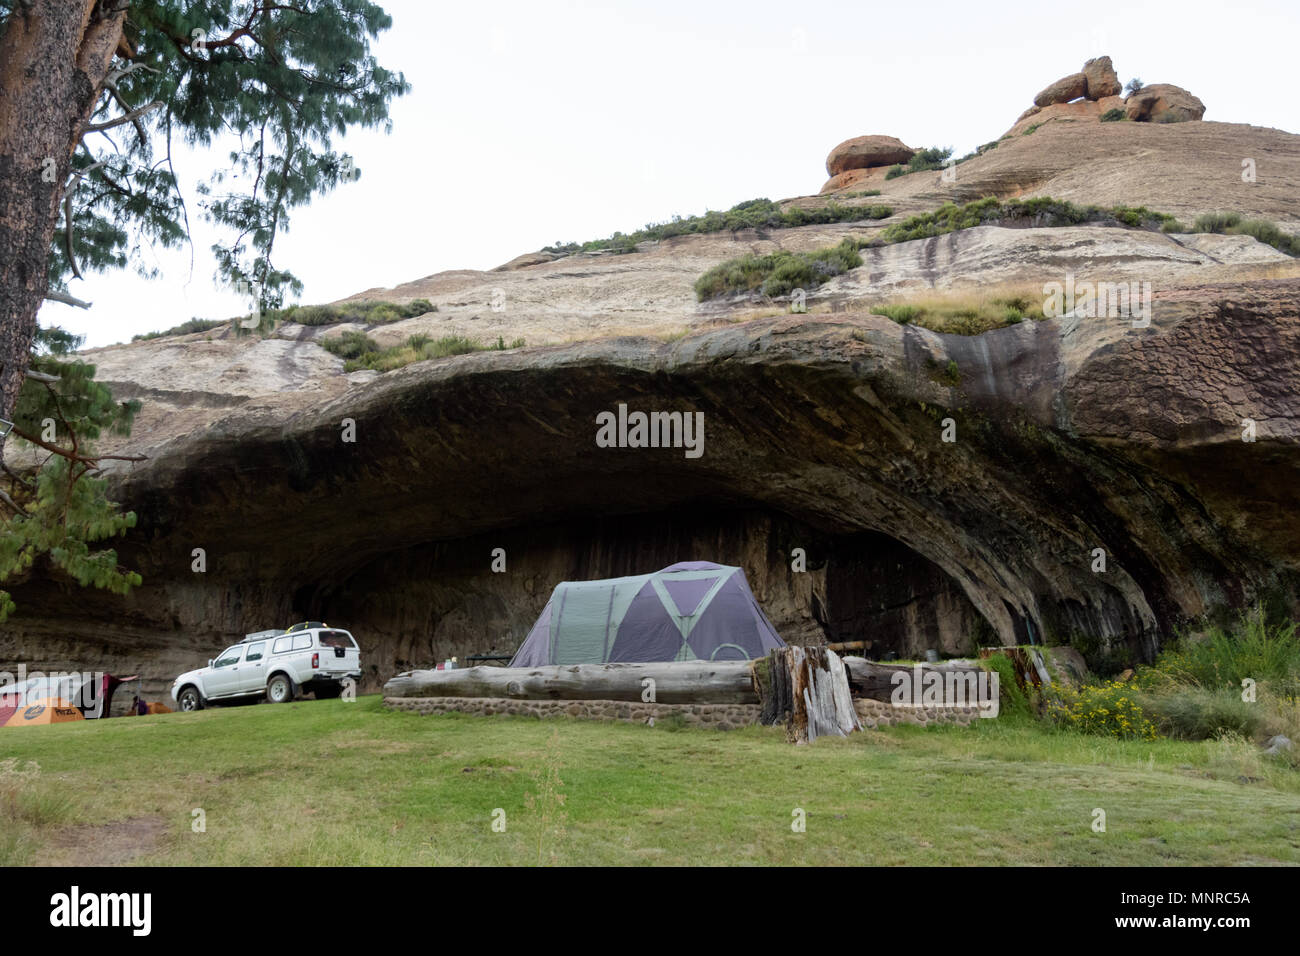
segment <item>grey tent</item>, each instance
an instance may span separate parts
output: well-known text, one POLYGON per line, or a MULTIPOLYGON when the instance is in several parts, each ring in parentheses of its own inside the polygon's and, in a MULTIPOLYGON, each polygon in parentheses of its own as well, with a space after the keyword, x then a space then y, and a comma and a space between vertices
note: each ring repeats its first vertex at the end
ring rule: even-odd
POLYGON ((594 581, 560 583, 511 662, 511 666, 613 662, 647 662, 693 660, 746 660, 766 655, 771 649, 785 646, 750 591, 742 569, 705 562, 682 562, 650 574, 594 581))

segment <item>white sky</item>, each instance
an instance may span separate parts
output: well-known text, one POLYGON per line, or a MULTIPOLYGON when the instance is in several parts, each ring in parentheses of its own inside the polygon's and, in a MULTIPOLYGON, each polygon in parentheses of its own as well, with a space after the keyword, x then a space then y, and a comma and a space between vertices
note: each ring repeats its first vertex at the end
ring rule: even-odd
MULTIPOLYGON (((414 90, 392 106, 393 132, 356 131, 338 146, 355 156, 362 178, 296 212, 274 258, 305 281, 304 302, 321 302, 455 268, 487 269, 558 240, 584 240, 761 196, 776 199, 816 193, 825 180, 824 157, 837 142, 862 134, 893 134, 912 146, 953 146, 957 156, 1001 135, 1047 83, 1078 69, 1089 56, 1109 53, 1121 78, 1182 85, 1207 103, 1207 119, 1300 130, 1300 101, 1294 81, 1300 5, 1291 0, 1134 2, 1104 7, 997 0, 738 2, 711 0, 625 2, 381 0, 395 22, 376 47, 380 63, 405 73, 414 90)), ((188 250, 153 256, 164 276, 147 282, 130 270, 72 281, 72 294, 95 302, 90 312, 47 303, 40 320, 87 335, 87 346, 109 344, 197 317, 226 319, 247 307, 215 287, 209 247, 217 234, 195 221, 193 271, 188 250)), ((176 167, 199 174, 216 159, 181 152, 176 167)), ((192 181, 184 184, 193 219, 197 207, 192 181)))

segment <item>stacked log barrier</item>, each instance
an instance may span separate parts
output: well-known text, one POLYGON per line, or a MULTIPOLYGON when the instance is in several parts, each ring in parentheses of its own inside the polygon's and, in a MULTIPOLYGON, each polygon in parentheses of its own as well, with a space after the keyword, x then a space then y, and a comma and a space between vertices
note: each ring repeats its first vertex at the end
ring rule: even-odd
POLYGON ((394 709, 430 714, 456 711, 488 715, 507 714, 542 717, 562 715, 652 723, 670 717, 698 725, 729 729, 749 723, 784 726, 791 741, 811 741, 820 736, 842 736, 862 728, 905 722, 925 725, 941 721, 967 723, 977 715, 977 708, 968 706, 900 706, 893 695, 905 672, 932 671, 955 677, 974 676, 982 671, 976 663, 960 661, 919 665, 878 663, 839 655, 825 646, 789 646, 754 661, 699 661, 562 665, 524 668, 477 667, 451 670, 419 670, 397 675, 384 686, 385 703, 394 709))

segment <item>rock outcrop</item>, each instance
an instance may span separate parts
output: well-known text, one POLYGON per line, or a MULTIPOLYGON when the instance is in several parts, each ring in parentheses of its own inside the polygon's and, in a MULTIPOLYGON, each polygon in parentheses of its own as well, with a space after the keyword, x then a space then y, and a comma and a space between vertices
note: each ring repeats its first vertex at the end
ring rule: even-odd
POLYGON ((820 189, 820 194, 853 188, 884 181, 887 167, 872 167, 868 168, 851 169, 831 177, 820 189))
POLYGON ((1122 87, 1109 55, 1087 60, 1081 71, 1066 76, 1054 82, 1036 95, 1033 102, 1036 107, 1043 108, 1085 98, 1090 101, 1097 101, 1120 94, 1122 87))
POLYGON ((879 135, 858 136, 839 144, 829 154, 826 163, 827 174, 834 177, 851 170, 893 165, 907 162, 916 151, 894 137, 879 135))
POLYGON ((1005 136, 1014 136, 1023 134, 1032 127, 1037 127, 1054 120, 1075 121, 1073 120, 1097 121, 1111 109, 1124 109, 1124 99, 1118 96, 1108 96, 1096 101, 1083 99, 1067 103, 1059 103, 1044 107, 1032 106, 1024 112, 1005 136))
POLYGON ((1133 121, 1180 122, 1202 120, 1206 107, 1201 100, 1183 88, 1170 84, 1154 84, 1142 88, 1130 94, 1125 101, 1126 118, 1133 121))
POLYGON ((1108 55, 1086 61, 1082 71, 1086 79, 1085 95, 1088 100, 1096 101, 1120 94, 1123 87, 1108 55))
POLYGON ((1127 119, 1138 122, 1152 121, 1164 123, 1201 120, 1206 108, 1199 99, 1186 90, 1171 84, 1159 84, 1143 87, 1121 101, 1122 86, 1109 56, 1103 56, 1086 61, 1082 71, 1056 80, 1034 98, 1034 106, 1021 115, 1007 135, 1015 135, 1023 132, 1031 125, 1054 119, 1098 119, 1113 109, 1124 109, 1127 119))
POLYGON ((1087 77, 1082 71, 1062 78, 1054 82, 1037 94, 1034 99, 1034 105, 1041 108, 1060 103, 1065 103, 1084 97, 1087 92, 1087 77))

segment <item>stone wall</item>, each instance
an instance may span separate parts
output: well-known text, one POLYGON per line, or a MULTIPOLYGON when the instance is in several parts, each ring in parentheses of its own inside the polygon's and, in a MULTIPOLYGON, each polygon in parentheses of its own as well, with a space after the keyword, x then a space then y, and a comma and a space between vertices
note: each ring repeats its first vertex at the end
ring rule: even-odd
POLYGON ((521 700, 505 698, 476 698, 458 697, 412 698, 384 697, 384 704, 393 709, 411 711, 426 715, 454 712, 483 716, 499 714, 543 718, 565 716, 588 719, 646 723, 652 718, 657 722, 678 714, 689 724, 719 730, 729 730, 757 722, 761 708, 758 704, 673 704, 602 700, 521 700))
MULTIPOLYGON (((481 716, 496 715, 530 716, 540 718, 568 716, 582 719, 613 720, 634 723, 660 722, 675 715, 690 725, 719 730, 729 730, 756 723, 762 707, 756 704, 669 704, 602 700, 584 701, 562 700, 520 700, 505 698, 432 697, 419 698, 384 697, 386 707, 423 714, 462 713, 481 716)), ((911 723, 924 726, 951 723, 966 725, 979 717, 976 707, 942 707, 910 708, 896 707, 886 702, 862 699, 853 703, 866 728, 911 723)))
POLYGON ((908 723, 926 726, 953 723, 965 726, 979 719, 979 708, 974 706, 899 707, 887 702, 868 699, 854 699, 854 707, 864 726, 870 728, 908 723))

